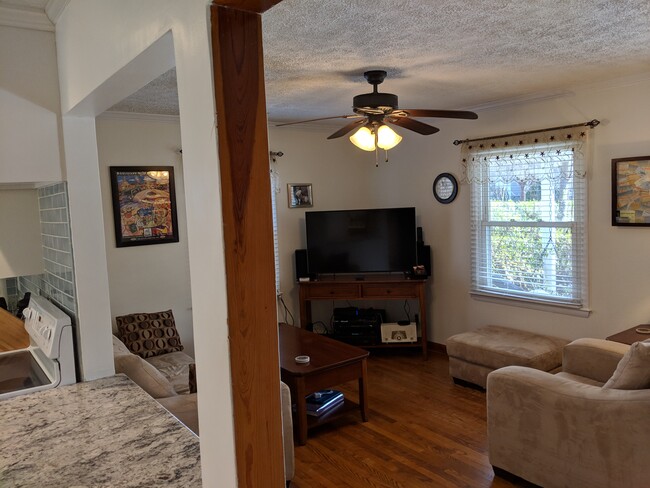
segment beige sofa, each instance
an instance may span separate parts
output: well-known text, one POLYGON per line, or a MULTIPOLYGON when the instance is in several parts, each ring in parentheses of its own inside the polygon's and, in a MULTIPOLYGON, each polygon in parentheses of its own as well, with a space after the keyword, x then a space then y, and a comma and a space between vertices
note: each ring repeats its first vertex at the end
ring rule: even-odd
POLYGON ((563 356, 563 371, 554 375, 538 370, 512 365, 488 374, 487 393, 489 456, 492 465, 546 488, 596 488, 615 487, 638 488, 650 486, 647 468, 650 464, 650 384, 643 389, 633 389, 648 383, 650 370, 647 361, 650 356, 650 347, 631 346, 598 339, 579 339, 565 346, 563 356), (623 376, 636 368, 633 374, 644 377, 642 383, 622 385, 623 376), (630 359, 634 348, 641 349, 645 366, 630 359))
MULTIPOLYGON (((197 399, 197 393, 189 393, 189 366, 195 362, 191 357, 182 352, 172 352, 144 359, 132 353, 117 337, 113 336, 113 349, 115 368, 116 372, 125 374, 162 405, 166 409, 193 432, 199 434, 197 399)), ((282 416, 285 466, 285 477, 288 485, 294 474, 294 457, 293 428, 291 412, 291 396, 287 384, 281 383, 282 416)))

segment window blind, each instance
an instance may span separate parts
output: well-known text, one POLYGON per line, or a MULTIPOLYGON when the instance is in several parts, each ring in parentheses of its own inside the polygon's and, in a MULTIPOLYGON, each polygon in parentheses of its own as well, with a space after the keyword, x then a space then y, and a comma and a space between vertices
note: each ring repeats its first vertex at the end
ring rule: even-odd
POLYGON ((271 194, 272 212, 273 241, 274 251, 275 278, 276 294, 280 294, 280 263, 279 252, 278 229, 277 197, 280 190, 279 176, 276 170, 271 166, 270 171, 271 194))
POLYGON ((472 269, 471 291, 475 293, 508 297, 580 308, 585 306, 587 298, 586 231, 587 188, 585 154, 588 131, 582 127, 463 143, 464 177, 471 185, 471 256, 472 269))

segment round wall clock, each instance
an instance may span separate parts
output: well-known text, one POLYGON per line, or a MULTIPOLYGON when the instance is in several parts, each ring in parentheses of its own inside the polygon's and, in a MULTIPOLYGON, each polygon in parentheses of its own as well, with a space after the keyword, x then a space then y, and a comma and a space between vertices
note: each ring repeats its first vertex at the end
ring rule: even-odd
POLYGON ((456 198, 458 191, 458 184, 456 179, 451 173, 440 173, 435 179, 433 185, 433 192, 434 196, 440 203, 447 204, 451 203, 456 198))

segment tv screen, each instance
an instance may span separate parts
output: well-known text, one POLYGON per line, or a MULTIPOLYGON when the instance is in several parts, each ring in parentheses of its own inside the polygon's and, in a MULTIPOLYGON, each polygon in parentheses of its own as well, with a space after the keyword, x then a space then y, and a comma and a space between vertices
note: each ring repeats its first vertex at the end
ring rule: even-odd
POLYGON ((309 272, 313 274, 401 272, 410 271, 416 262, 416 216, 414 207, 402 208, 306 212, 306 229, 309 272))

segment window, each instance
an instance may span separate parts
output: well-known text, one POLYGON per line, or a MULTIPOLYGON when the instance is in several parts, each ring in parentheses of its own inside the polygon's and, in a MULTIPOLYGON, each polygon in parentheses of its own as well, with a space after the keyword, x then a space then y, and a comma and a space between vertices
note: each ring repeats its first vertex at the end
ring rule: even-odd
POLYGON ((275 277, 276 294, 280 294, 280 270, 279 253, 278 230, 277 198, 280 187, 279 176, 274 167, 270 167, 270 174, 271 194, 272 214, 273 239, 274 251, 275 277))
POLYGON ((586 148, 587 128, 568 129, 463 143, 463 162, 467 178, 471 186, 472 277, 470 290, 475 294, 510 298, 583 309, 587 304, 586 231, 586 172, 583 152, 586 148))

